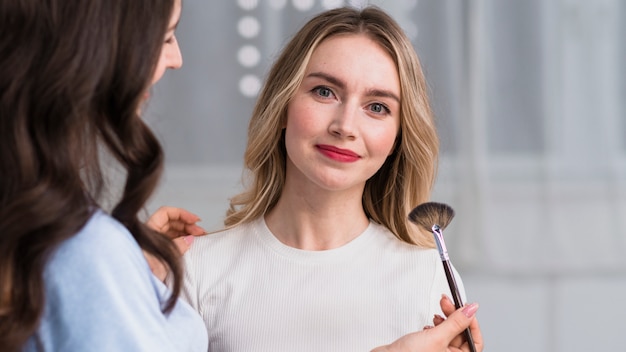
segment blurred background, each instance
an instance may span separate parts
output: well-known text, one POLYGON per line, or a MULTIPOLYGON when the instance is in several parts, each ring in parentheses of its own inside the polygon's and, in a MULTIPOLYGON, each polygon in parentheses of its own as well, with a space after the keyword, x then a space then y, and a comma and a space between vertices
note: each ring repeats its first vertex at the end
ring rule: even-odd
POLYGON ((382 1, 302 0, 234 0, 224 1, 184 0, 182 18, 177 34, 184 58, 183 69, 168 73, 155 89, 146 116, 166 149, 166 170, 162 185, 148 207, 151 212, 161 205, 181 206, 201 215, 205 229, 219 229, 230 196, 239 191, 247 125, 256 97, 268 69, 284 44, 309 17, 332 6, 376 4, 391 14, 405 29, 421 58, 430 89, 442 143, 441 162, 433 200, 450 204, 458 214, 445 233, 451 260, 461 274, 470 300, 482 304, 478 314, 486 341, 486 351, 528 352, 602 351, 619 350, 626 345, 625 323, 626 309, 620 302, 626 295, 626 73, 623 63, 626 53, 626 3, 619 0, 392 0, 382 1))

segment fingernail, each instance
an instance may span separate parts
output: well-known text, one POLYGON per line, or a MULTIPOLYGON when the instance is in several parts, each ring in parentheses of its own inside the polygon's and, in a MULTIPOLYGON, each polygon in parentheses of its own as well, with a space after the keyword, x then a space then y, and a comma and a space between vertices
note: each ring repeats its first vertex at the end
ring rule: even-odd
POLYGON ((463 313, 466 317, 471 318, 474 316, 479 307, 477 303, 471 303, 473 304, 466 305, 462 310, 463 313))
POLYGON ((187 235, 189 236, 184 236, 183 239, 188 245, 191 245, 194 241, 194 236, 192 235, 187 235))
POLYGON ((442 294, 442 298, 444 298, 449 302, 453 304, 454 304, 451 298, 446 294, 442 294))
POLYGON ((435 327, 431 325, 427 325, 422 329, 426 330, 434 328, 435 327))

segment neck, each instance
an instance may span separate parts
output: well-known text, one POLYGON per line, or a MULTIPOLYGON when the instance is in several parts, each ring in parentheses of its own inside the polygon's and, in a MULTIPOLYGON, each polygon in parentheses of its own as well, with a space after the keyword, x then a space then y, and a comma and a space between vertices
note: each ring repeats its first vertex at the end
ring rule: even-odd
POLYGON ((287 245, 296 248, 306 250, 326 250, 341 247, 360 235, 369 226, 369 221, 363 209, 361 201, 362 190, 350 190, 343 192, 312 190, 301 190, 295 191, 286 186, 277 204, 265 217, 267 225, 278 240, 287 245))

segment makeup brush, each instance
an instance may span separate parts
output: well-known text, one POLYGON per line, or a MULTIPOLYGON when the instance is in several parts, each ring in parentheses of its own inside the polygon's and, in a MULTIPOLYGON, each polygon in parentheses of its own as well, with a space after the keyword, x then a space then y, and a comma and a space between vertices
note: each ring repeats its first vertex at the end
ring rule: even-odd
MULTIPOLYGON (((449 287, 453 296, 454 303, 457 309, 461 308, 463 304, 453 273, 443 236, 443 230, 449 225, 455 214, 454 210, 447 204, 432 202, 427 202, 419 205, 412 210, 409 215, 409 220, 427 231, 433 233, 436 244, 443 264, 449 287)), ((467 328, 464 332, 464 336, 470 348, 470 352, 476 352, 476 350, 470 330, 467 328)))

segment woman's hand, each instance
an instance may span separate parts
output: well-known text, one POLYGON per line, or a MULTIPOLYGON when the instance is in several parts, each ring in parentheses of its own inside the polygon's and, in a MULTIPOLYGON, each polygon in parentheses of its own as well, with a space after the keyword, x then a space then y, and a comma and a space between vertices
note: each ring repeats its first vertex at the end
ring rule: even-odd
MULTIPOLYGON (((150 228, 169 237, 175 243, 179 250, 181 255, 185 253, 190 247, 193 242, 195 236, 205 235, 206 231, 196 223, 201 219, 196 215, 184 209, 175 207, 163 206, 158 209, 151 215, 146 224, 150 228)), ((144 255, 147 260, 154 275, 158 277, 161 281, 164 281, 168 271, 166 267, 158 260, 144 251, 144 255)))
POLYGON ((188 250, 193 242, 195 236, 205 235, 206 231, 196 223, 201 220, 198 216, 184 209, 180 208, 166 206, 162 206, 152 214, 146 223, 151 229, 164 234, 173 240, 182 255, 188 250))
POLYGON ((470 304, 455 311, 455 306, 447 296, 443 296, 440 303, 443 312, 448 318, 446 319, 440 316, 436 315, 433 320, 434 326, 426 327, 423 331, 411 333, 404 336, 389 345, 378 347, 371 352, 410 352, 414 351, 429 352, 470 352, 469 347, 463 336, 463 331, 469 326, 475 345, 477 351, 481 352, 484 347, 481 332, 477 321, 474 315, 478 308, 478 304, 470 304))

